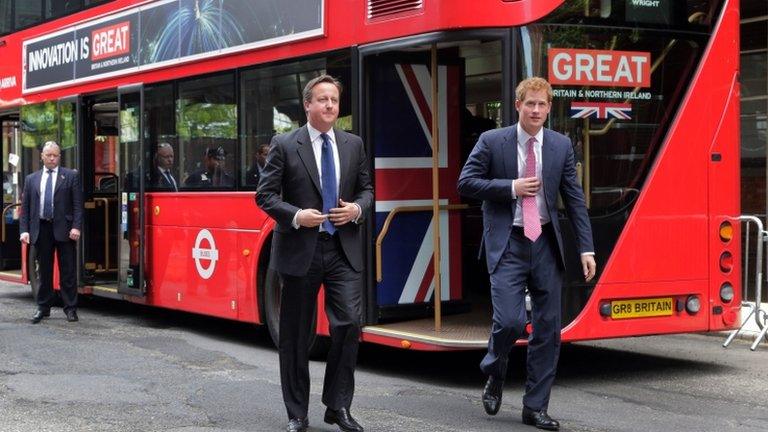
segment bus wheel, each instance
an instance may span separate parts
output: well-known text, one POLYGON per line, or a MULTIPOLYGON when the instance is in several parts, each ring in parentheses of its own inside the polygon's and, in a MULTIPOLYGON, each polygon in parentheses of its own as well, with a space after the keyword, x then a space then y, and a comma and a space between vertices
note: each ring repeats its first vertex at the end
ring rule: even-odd
MULTIPOLYGON (((274 344, 279 347, 280 310, 281 296, 283 285, 282 280, 277 272, 271 269, 267 269, 263 291, 263 310, 267 327, 274 344)), ((324 358, 330 346, 330 342, 329 338, 317 335, 316 331, 317 313, 316 309, 313 317, 309 348, 309 354, 311 358, 324 358)))
POLYGON ((31 294, 34 302, 35 301, 36 303, 39 290, 40 282, 39 269, 36 257, 36 248, 31 245, 28 246, 27 265, 27 270, 28 278, 31 290, 31 294))

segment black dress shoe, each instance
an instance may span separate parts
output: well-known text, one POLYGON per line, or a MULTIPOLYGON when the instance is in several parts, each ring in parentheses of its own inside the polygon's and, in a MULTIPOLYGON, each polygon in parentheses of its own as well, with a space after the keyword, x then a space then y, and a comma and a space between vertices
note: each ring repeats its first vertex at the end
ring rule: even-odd
POLYGON ((484 388, 482 396, 483 407, 484 407, 486 413, 490 415, 496 415, 500 409, 502 398, 503 387, 504 381, 501 379, 490 375, 484 388))
POLYGON ((540 429, 556 431, 559 429, 559 422, 553 419, 548 415, 546 410, 536 411, 524 406, 522 413, 522 420, 524 424, 534 426, 540 429))
POLYGON ((347 408, 340 408, 339 410, 335 410, 328 408, 325 413, 324 421, 329 424, 337 424, 341 430, 345 432, 364 432, 363 428, 351 415, 347 408))
POLYGON ((66 312, 66 317, 68 322, 77 322, 79 319, 77 314, 75 310, 70 310, 66 312))
POLYGON ((50 315, 50 311, 37 310, 35 314, 33 316, 31 320, 32 324, 36 324, 42 321, 44 317, 49 317, 50 315))
POLYGON ((290 419, 286 428, 286 432, 303 432, 307 431, 308 425, 308 419, 304 418, 303 419, 299 418, 290 419))

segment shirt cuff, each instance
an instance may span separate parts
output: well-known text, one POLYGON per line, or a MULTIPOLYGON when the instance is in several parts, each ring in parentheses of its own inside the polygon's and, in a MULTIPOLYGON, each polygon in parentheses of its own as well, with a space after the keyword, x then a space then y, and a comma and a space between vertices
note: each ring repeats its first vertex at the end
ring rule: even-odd
POLYGON ((358 212, 357 216, 353 219, 353 221, 356 225, 358 223, 362 214, 362 210, 359 204, 355 203, 353 203, 351 204, 355 205, 358 211, 358 212))
POLYGON ((511 185, 511 193, 512 199, 517 199, 517 197, 515 191, 515 183, 516 179, 513 179, 511 185))
POLYGON ((581 256, 594 256, 595 254, 595 252, 585 252, 581 253, 581 256))
POLYGON ((301 210, 300 210, 296 212, 292 220, 292 225, 294 229, 299 229, 298 219, 298 215, 301 210))

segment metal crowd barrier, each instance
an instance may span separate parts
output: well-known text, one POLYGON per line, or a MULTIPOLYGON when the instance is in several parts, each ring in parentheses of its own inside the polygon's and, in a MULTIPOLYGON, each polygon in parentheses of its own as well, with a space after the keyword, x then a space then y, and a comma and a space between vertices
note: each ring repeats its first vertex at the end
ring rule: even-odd
POLYGON ((732 341, 745 327, 753 316, 760 331, 750 348, 753 352, 768 332, 768 312, 762 308, 761 297, 763 273, 765 266, 763 255, 765 244, 768 240, 768 233, 764 230, 762 221, 757 217, 749 215, 743 215, 739 217, 743 224, 744 246, 742 258, 743 263, 742 307, 748 307, 750 312, 746 318, 742 320, 741 326, 730 334, 723 344, 726 349, 732 341), (754 295, 750 298, 749 293, 750 263, 750 255, 753 241, 755 250, 754 271, 754 295))

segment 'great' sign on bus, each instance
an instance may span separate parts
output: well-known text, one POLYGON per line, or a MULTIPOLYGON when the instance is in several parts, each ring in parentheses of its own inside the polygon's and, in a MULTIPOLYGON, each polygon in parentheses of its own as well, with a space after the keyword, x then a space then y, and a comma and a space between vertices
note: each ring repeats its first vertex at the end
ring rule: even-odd
POLYGON ((551 84, 583 85, 613 87, 650 87, 650 76, 651 60, 649 52, 568 49, 552 48, 548 50, 549 66, 548 78, 551 84))

